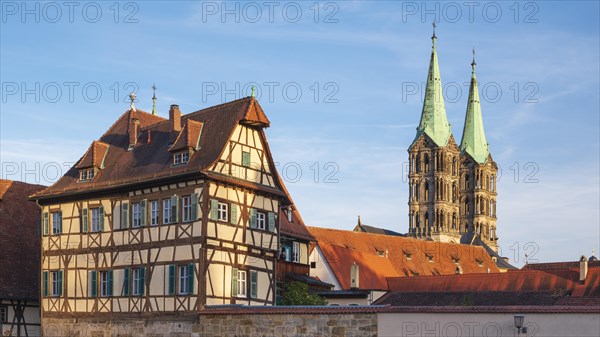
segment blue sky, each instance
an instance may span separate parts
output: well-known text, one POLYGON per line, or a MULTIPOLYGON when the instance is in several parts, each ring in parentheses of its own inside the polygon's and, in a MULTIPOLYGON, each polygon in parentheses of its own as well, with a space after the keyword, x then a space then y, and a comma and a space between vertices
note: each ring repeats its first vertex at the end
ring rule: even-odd
POLYGON ((460 141, 466 104, 473 46, 476 50, 484 122, 490 150, 502 173, 498 185, 498 232, 502 253, 520 266, 526 253, 532 261, 576 260, 579 255, 600 251, 599 92, 599 6, 597 1, 508 2, 411 2, 377 1, 308 2, 221 2, 163 1, 43 3, 2 1, 1 34, 1 157, 3 178, 50 184, 127 109, 126 96, 136 89, 139 108, 151 111, 152 84, 156 82, 159 114, 166 116, 170 104, 179 104, 184 113, 248 95, 251 84, 258 85, 259 100, 272 123, 266 133, 274 156, 307 225, 352 229, 360 213, 364 223, 403 232, 408 228, 408 188, 404 177, 408 146, 413 139, 419 118, 431 46, 431 22, 436 19, 440 68, 446 96, 446 109, 456 140, 460 141))

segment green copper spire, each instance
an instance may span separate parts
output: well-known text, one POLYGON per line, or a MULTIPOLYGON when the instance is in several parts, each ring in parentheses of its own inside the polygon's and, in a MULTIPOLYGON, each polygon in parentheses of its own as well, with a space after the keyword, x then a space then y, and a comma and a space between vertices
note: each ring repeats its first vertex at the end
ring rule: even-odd
POLYGON ((156 101, 157 99, 155 94, 156 88, 155 84, 154 83, 152 88, 153 90, 153 99, 152 97, 153 104, 152 113, 153 115, 157 115, 156 106, 156 101))
POLYGON ((420 123, 417 129, 417 134, 415 140, 419 138, 424 132, 433 140, 437 146, 443 147, 447 145, 448 140, 451 134, 451 130, 446 115, 439 68, 436 48, 435 21, 433 24, 432 49, 424 100, 420 123))
POLYGON ((478 163, 482 164, 486 162, 489 153, 483 125, 483 121, 478 90, 478 86, 475 71, 476 66, 475 57, 475 52, 473 49, 472 75, 465 120, 463 133, 460 148, 462 154, 466 152, 478 163))

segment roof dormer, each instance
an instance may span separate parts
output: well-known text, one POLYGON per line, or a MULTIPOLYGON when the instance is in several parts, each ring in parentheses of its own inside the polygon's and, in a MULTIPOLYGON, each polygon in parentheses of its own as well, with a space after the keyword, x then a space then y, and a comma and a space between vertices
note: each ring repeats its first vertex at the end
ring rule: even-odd
POLYGON ((173 154, 173 165, 178 165, 187 164, 194 153, 199 150, 199 143, 204 123, 190 119, 189 118, 171 146, 168 151, 173 154))
POLYGON ((94 140, 84 155, 75 168, 79 170, 79 182, 84 182, 93 180, 97 173, 104 168, 104 163, 110 147, 109 145, 103 142, 94 140))

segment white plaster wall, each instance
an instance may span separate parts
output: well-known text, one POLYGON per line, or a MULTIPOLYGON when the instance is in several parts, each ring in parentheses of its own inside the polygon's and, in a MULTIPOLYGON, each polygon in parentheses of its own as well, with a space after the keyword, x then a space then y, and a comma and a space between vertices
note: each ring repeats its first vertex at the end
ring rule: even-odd
POLYGON ((321 281, 335 285, 334 286, 334 290, 342 290, 341 286, 334 275, 323 254, 318 245, 313 250, 308 261, 312 262, 316 262, 316 268, 310 268, 309 276, 314 276, 318 277, 321 281))

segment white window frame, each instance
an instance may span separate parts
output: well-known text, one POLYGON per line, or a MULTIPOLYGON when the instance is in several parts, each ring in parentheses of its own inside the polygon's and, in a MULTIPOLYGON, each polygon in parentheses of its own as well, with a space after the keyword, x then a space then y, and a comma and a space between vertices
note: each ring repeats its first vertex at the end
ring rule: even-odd
POLYGON ((188 275, 188 267, 189 266, 186 265, 182 266, 178 266, 178 294, 181 295, 186 295, 191 293, 191 291, 188 287, 188 279, 191 275, 188 275))
POLYGON ((187 164, 189 161, 189 153, 184 151, 185 152, 181 152, 174 154, 173 159, 173 165, 178 165, 187 164))
POLYGON ((229 205, 226 203, 219 202, 218 205, 218 214, 217 219, 220 221, 228 222, 228 211, 229 205))
POLYGON ((100 215, 99 208, 92 208, 91 210, 90 208, 91 218, 91 231, 94 232, 100 232, 100 215))
POLYGON ((142 294, 140 284, 140 278, 141 280, 140 273, 140 268, 136 268, 132 269, 132 289, 131 294, 134 295, 140 295, 142 294))
POLYGON ((172 210, 171 209, 171 199, 169 198, 165 198, 167 199, 163 199, 163 224, 170 224, 171 214, 172 210))
POLYGON ((265 230, 266 228, 266 213, 262 212, 256 212, 256 221, 257 229, 265 230))
POLYGON ((141 206, 139 202, 135 203, 132 203, 132 218, 131 227, 133 228, 137 228, 141 227, 141 206))
POLYGON ((247 298, 247 271, 243 270, 238 270, 237 273, 238 273, 237 278, 237 297, 247 298))
POLYGON ((60 294, 60 283, 59 276, 58 278, 59 272, 57 271, 51 271, 51 279, 52 287, 51 296, 59 296, 60 294))
POLYGON ((108 275, 108 271, 100 271, 99 274, 100 292, 100 296, 103 297, 109 297, 109 291, 108 286, 109 288, 108 275))
POLYGON ((158 225, 159 221, 159 204, 158 200, 153 200, 149 202, 150 208, 150 226, 154 226, 158 225))
POLYGON ((297 263, 301 262, 300 261, 300 246, 299 242, 295 241, 292 244, 292 256, 291 258, 292 262, 297 263))
POLYGON ((192 217, 192 210, 191 195, 187 195, 182 197, 182 222, 190 222, 192 217))
POLYGON ((55 235, 61 234, 59 225, 61 218, 61 213, 60 211, 58 212, 52 212, 52 234, 55 235))

